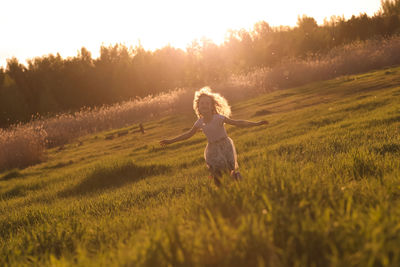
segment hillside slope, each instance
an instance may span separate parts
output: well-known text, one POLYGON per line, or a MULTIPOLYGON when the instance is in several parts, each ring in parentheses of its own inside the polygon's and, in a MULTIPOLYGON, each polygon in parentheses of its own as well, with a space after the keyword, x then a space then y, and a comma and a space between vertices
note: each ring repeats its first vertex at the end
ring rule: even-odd
POLYGON ((400 212, 398 208, 400 192, 400 68, 392 68, 354 76, 347 76, 332 80, 272 93, 233 105, 233 118, 255 120, 266 119, 271 123, 265 127, 251 128, 227 127, 228 134, 236 143, 243 182, 234 182, 225 176, 222 188, 216 188, 208 177, 203 157, 205 138, 201 133, 186 141, 163 148, 157 144, 160 139, 177 135, 191 127, 195 120, 194 114, 180 114, 145 123, 146 134, 132 133, 137 126, 85 137, 75 143, 49 150, 47 162, 21 170, 14 170, 0 174, 0 265, 62 265, 95 266, 101 265, 156 266, 204 265, 227 266, 299 266, 357 265, 398 266, 400 262, 400 212))

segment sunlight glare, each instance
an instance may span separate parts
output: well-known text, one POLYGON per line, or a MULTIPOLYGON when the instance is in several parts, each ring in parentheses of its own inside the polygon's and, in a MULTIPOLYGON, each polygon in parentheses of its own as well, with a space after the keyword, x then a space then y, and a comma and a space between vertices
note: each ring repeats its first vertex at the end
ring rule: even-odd
POLYGON ((2 36, 13 36, 0 43, 0 64, 4 66, 6 58, 17 57, 22 61, 26 59, 58 52, 64 57, 76 55, 82 46, 91 51, 94 58, 98 56, 101 45, 109 46, 120 43, 130 47, 134 47, 141 43, 146 50, 153 50, 169 45, 178 48, 184 49, 196 39, 200 40, 205 38, 217 44, 223 43, 225 35, 229 29, 238 30, 242 29, 252 30, 255 23, 261 21, 266 21, 272 26, 284 25, 289 26, 295 26, 298 16, 305 14, 315 18, 319 24, 323 24, 323 19, 335 15, 349 17, 353 14, 358 15, 362 12, 367 12, 370 16, 380 8, 380 0, 368 0, 338 1, 332 2, 309 0, 299 1, 229 0, 205 0, 201 1, 179 0, 161 1, 157 0, 139 1, 113 0, 83 1, 77 0, 63 1, 41 0, 34 1, 26 0, 6 1, 0 12, 0 22, 3 26, 2 36))

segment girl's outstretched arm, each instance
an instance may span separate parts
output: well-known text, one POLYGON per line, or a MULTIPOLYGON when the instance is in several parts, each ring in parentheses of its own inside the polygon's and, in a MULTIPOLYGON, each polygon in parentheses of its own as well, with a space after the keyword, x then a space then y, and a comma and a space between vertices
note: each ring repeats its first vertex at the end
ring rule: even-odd
POLYGON ((176 142, 188 139, 194 135, 198 130, 199 129, 193 126, 190 130, 184 133, 183 134, 171 139, 165 139, 160 141, 160 145, 163 146, 176 142))
POLYGON ((226 117, 224 122, 228 124, 241 127, 245 127, 258 126, 268 124, 268 121, 264 120, 256 122, 249 121, 243 120, 234 120, 226 117))

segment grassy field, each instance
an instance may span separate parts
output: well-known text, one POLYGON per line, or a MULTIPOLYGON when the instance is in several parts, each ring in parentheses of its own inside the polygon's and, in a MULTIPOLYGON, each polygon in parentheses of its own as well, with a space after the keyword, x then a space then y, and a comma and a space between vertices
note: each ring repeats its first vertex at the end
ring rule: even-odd
POLYGON ((45 162, 28 168, 10 170, 0 174, 0 265, 100 266, 400 266, 400 137, 400 68, 396 67, 337 79, 272 93, 234 104, 232 110, 234 119, 267 120, 271 123, 265 127, 249 128, 227 127, 228 134, 236 144, 243 181, 235 182, 224 176, 222 188, 216 188, 209 176, 202 156, 206 141, 201 133, 186 141, 162 148, 157 143, 161 139, 178 135, 192 126, 196 118, 194 114, 180 114, 145 123, 146 134, 127 133, 138 126, 87 136, 65 146, 49 150, 45 162))

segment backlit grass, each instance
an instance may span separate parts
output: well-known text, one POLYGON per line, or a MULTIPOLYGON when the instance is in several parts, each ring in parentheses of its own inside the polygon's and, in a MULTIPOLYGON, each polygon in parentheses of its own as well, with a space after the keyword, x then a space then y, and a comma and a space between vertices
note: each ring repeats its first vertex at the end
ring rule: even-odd
POLYGON ((0 174, 0 265, 7 265, 148 266, 397 266, 400 262, 400 211, 397 207, 400 203, 400 67, 353 76, 348 76, 264 95, 233 105, 233 118, 258 120, 265 119, 271 123, 265 127, 251 128, 227 127, 228 134, 236 143, 243 181, 235 182, 224 176, 222 188, 216 188, 210 179, 202 157, 206 141, 201 133, 186 141, 162 148, 157 144, 160 139, 176 135, 191 127, 195 120, 194 114, 178 114, 155 121, 145 121, 146 134, 131 133, 109 140, 105 138, 110 132, 98 133, 49 151, 45 162, 25 169, 14 169, 0 174))

